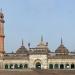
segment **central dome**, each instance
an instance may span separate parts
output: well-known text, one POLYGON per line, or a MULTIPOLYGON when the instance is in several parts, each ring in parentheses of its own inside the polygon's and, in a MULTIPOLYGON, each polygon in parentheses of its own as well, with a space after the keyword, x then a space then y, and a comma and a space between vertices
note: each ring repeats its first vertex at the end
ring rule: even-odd
POLYGON ((41 40, 39 44, 38 44, 36 48, 48 48, 48 45, 47 47, 48 43, 45 44, 43 40, 43 36, 41 36, 41 40))
POLYGON ((51 51, 49 49, 48 46, 48 42, 46 43, 44 43, 43 38, 43 36, 41 36, 41 40, 39 44, 34 48, 33 53, 36 54, 46 54, 51 51))

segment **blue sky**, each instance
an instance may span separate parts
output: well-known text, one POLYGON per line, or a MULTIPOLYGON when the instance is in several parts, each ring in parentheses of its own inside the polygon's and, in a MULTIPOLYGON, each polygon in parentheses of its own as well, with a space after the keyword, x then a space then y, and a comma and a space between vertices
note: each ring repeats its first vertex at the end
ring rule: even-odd
POLYGON ((3 12, 5 16, 5 37, 6 35, 5 40, 5 50, 8 52, 16 51, 21 45, 21 41, 23 38, 24 42, 24 44, 27 48, 27 43, 29 42, 31 43, 31 47, 33 47, 37 45, 40 41, 40 38, 42 34, 44 38, 44 42, 45 41, 49 43, 49 47, 51 51, 54 51, 60 44, 60 40, 62 35, 64 45, 71 51, 75 51, 75 0, 0 0, 0 8, 4 9, 3 10, 3 12))

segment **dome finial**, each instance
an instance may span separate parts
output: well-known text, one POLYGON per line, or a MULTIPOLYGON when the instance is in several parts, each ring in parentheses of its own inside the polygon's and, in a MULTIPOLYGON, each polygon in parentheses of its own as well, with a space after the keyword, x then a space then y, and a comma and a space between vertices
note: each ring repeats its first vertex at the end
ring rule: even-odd
POLYGON ((43 42, 43 35, 41 35, 41 42, 43 42))
POLYGON ((30 48, 30 43, 28 43, 28 47, 30 48))
POLYGON ((63 41, 61 36, 61 44, 63 44, 63 41))
POLYGON ((22 47, 24 44, 23 39, 22 41, 22 47))

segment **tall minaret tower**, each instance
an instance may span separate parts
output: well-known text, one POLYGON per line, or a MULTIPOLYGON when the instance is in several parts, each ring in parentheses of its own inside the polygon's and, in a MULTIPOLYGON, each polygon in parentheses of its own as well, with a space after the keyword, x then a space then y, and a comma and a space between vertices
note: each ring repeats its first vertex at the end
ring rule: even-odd
POLYGON ((2 12, 2 9, 0 9, 0 54, 3 54, 5 52, 4 49, 4 36, 5 38, 4 33, 4 25, 5 21, 4 20, 4 16, 2 12))

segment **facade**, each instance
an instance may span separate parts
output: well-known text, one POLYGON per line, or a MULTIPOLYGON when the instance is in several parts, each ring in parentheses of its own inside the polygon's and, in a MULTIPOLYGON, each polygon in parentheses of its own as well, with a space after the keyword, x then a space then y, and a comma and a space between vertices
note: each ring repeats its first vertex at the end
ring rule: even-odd
POLYGON ((4 49, 4 36, 5 38, 4 33, 4 25, 5 21, 4 20, 4 16, 1 10, 0 13, 0 69, 75 69, 75 53, 73 52, 69 52, 69 51, 64 45, 62 41, 62 40, 61 38, 61 42, 59 46, 55 51, 56 52, 52 52, 48 47, 48 43, 47 42, 45 43, 44 44, 43 37, 41 37, 41 41, 40 42, 36 47, 32 48, 30 47, 30 43, 28 44, 29 48, 26 48, 23 43, 23 42, 22 40, 22 44, 20 48, 15 51, 17 52, 13 53, 14 52, 10 53, 6 53, 4 49))

